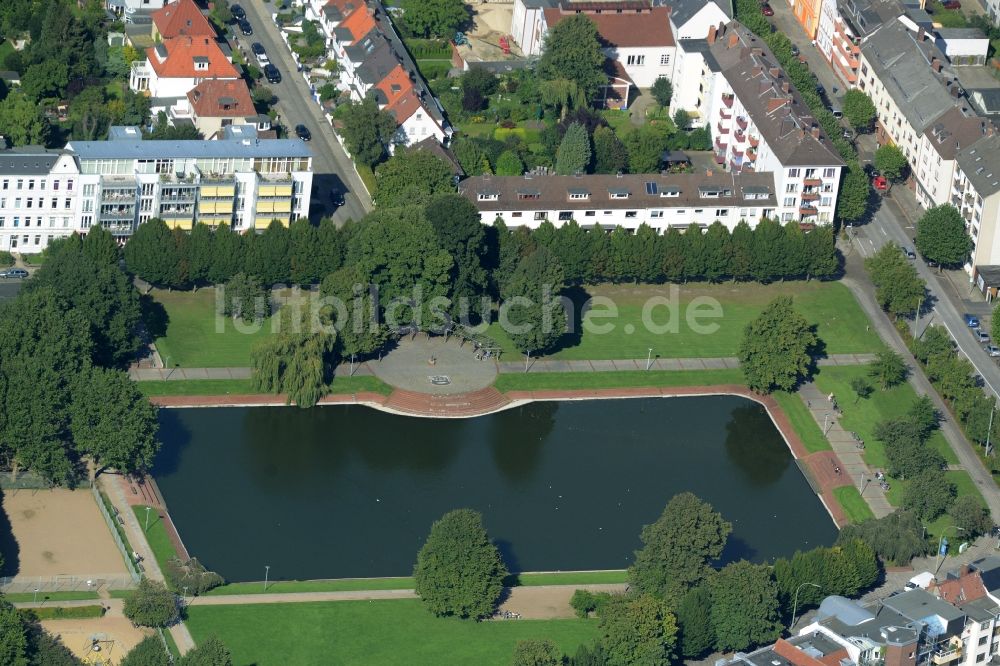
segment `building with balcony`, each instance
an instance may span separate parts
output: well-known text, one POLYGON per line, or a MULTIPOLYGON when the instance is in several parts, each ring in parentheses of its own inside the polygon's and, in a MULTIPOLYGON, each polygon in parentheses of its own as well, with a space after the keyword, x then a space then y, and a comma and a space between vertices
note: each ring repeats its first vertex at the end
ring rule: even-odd
POLYGON ((0 250, 35 254, 45 248, 51 240, 69 235, 78 229, 77 214, 80 174, 77 162, 72 154, 63 150, 52 150, 30 146, 0 151, 0 250))
POLYGON ((152 109, 154 114, 175 104, 200 83, 207 80, 240 80, 240 74, 212 36, 198 36, 194 37, 182 35, 156 44, 146 50, 146 59, 132 63, 129 82, 132 91, 144 93, 153 98, 152 109))
POLYGON ((710 30, 707 41, 706 66, 713 73, 712 96, 703 103, 707 120, 715 137, 716 163, 734 173, 773 172, 778 201, 776 216, 783 222, 795 220, 805 224, 832 224, 844 163, 801 99, 775 58, 762 41, 738 23, 733 22, 710 30))
POLYGON ((848 88, 857 86, 860 64, 860 46, 863 41, 883 24, 903 14, 905 10, 899 0, 823 0, 816 37, 816 44, 818 49, 830 63, 835 73, 848 88))
POLYGON ((973 242, 970 264, 968 268, 981 290, 999 285, 987 285, 983 282, 981 269, 1000 265, 1000 135, 994 135, 985 138, 959 151, 956 155, 956 165, 950 191, 951 198, 949 202, 960 211, 973 242))
POLYGON ((476 176, 460 182, 458 191, 478 208, 482 222, 489 225, 499 218, 509 227, 536 228, 546 220, 559 227, 572 219, 584 227, 609 231, 618 226, 632 232, 645 223, 659 234, 672 229, 685 230, 693 223, 705 228, 718 220, 731 230, 743 220, 755 227, 762 218, 773 218, 777 202, 773 174, 733 174, 717 171, 698 174, 648 174, 557 176, 476 176))

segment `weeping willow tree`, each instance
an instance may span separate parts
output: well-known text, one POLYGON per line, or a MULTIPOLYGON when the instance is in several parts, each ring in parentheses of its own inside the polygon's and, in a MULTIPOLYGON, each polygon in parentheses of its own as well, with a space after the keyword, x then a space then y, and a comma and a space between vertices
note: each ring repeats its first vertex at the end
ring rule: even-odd
POLYGON ((282 308, 280 315, 280 329, 278 333, 255 347, 251 353, 252 380, 254 389, 260 392, 285 394, 287 402, 305 408, 314 406, 327 391, 332 369, 335 362, 334 353, 336 335, 333 327, 323 324, 318 316, 314 317, 307 304, 289 304, 282 308))

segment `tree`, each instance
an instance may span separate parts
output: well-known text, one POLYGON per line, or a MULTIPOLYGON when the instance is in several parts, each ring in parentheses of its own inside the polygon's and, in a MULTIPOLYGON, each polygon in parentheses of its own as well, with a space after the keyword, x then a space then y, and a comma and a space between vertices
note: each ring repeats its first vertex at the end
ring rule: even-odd
POLYGON ((238 273, 224 286, 223 309, 223 314, 245 322, 259 322, 271 315, 271 303, 268 293, 256 277, 242 273, 238 273))
POLYGON ((877 171, 891 181, 897 181, 902 179, 908 168, 908 162, 905 154, 896 146, 891 144, 887 144, 879 147, 875 152, 874 157, 874 165, 877 171))
POLYGON ((904 381, 908 373, 908 368, 900 355, 890 350, 886 350, 876 353, 876 359, 869 364, 869 375, 876 380, 884 391, 904 381))
POLYGON ((344 266, 329 275, 322 281, 321 292, 325 298, 331 298, 344 309, 324 314, 336 327, 340 354, 343 358, 353 360, 355 356, 363 356, 370 355, 381 347, 389 338, 387 327, 376 318, 375 303, 367 300, 366 281, 356 266, 344 266))
POLYGON ((282 307, 279 333, 267 338, 251 350, 252 383, 255 390, 270 393, 283 393, 286 397, 286 402, 302 408, 314 407, 327 390, 334 361, 333 355, 336 344, 336 333, 328 327, 321 325, 320 312, 314 312, 309 302, 296 307, 282 307))
POLYGON ((24 72, 20 89, 31 99, 37 103, 46 98, 56 98, 61 97, 69 81, 69 69, 66 63, 53 60, 46 60, 32 65, 24 72))
POLYGON ((917 398, 911 405, 907 412, 907 417, 916 427, 922 440, 926 440, 939 425, 940 415, 934 406, 933 402, 929 396, 924 395, 917 398))
POLYGON ((200 595, 223 584, 224 580, 218 573, 210 571, 195 558, 183 561, 178 557, 170 557, 163 566, 163 572, 169 586, 174 590, 186 590, 187 594, 200 595))
POLYGON ((711 563, 721 555, 732 526, 708 504, 688 491, 676 495, 670 500, 657 521, 644 527, 641 534, 642 548, 635 552, 635 559, 628 571, 629 582, 640 591, 664 599, 672 605, 680 601, 689 590, 705 581, 712 572, 711 563))
POLYGON ((270 286, 287 281, 289 277, 290 253, 289 231, 279 220, 272 220, 264 233, 250 237, 245 258, 246 272, 260 279, 263 286, 270 286))
POLYGON ((488 276, 484 268, 487 252, 485 229, 476 206, 466 198, 457 194, 442 194, 433 198, 426 207, 425 214, 434 229, 439 245, 454 258, 454 266, 452 272, 452 300, 462 297, 470 298, 486 292, 488 284, 488 276))
POLYGON ((451 38, 469 19, 468 8, 459 0, 404 0, 401 4, 403 12, 403 22, 416 36, 425 37, 451 38))
POLYGON ((577 14, 568 17, 551 26, 545 40, 543 53, 538 65, 538 71, 541 78, 549 81, 563 79, 575 83, 583 92, 586 100, 592 99, 606 79, 602 69, 606 58, 600 46, 596 24, 585 14, 577 14))
POLYGON ((993 339, 1000 339, 1000 307, 994 307, 991 317, 991 325, 990 329, 993 339))
POLYGON ((678 636, 681 656, 688 660, 696 660, 708 653, 712 648, 715 642, 715 635, 711 620, 711 594, 707 584, 702 584, 689 590, 681 599, 676 612, 679 629, 678 636))
POLYGON ((429 152, 418 150, 406 150, 401 148, 386 162, 376 170, 376 185, 375 198, 379 206, 388 208, 412 205, 424 205, 435 195, 454 192, 453 174, 448 164, 429 152))
POLYGON ((159 636, 154 635, 146 638, 139 643, 131 650, 127 654, 121 662, 119 666, 170 666, 170 660, 159 636))
POLYGON ((729 564, 708 580, 711 593, 711 615, 716 637, 716 648, 723 651, 744 650, 751 646, 769 643, 779 636, 782 630, 779 611, 778 588, 767 565, 756 565, 744 560, 729 564))
POLYGON ((367 97, 360 102, 352 102, 338 106, 335 116, 343 125, 341 132, 348 151, 359 164, 372 166, 381 161, 398 126, 394 117, 388 112, 379 108, 373 97, 367 97))
POLYGON ((993 526, 992 518, 982 502, 973 495, 962 495, 955 500, 948 511, 955 525, 964 529, 963 536, 971 538, 985 534, 991 530, 993 526))
POLYGON ((870 519, 859 524, 846 525, 841 531, 837 540, 838 545, 844 544, 854 539, 858 539, 869 545, 879 557, 891 565, 908 565, 911 559, 927 551, 927 543, 923 537, 923 528, 920 520, 912 511, 899 510, 882 518, 870 519))
POLYGON ((521 176, 524 172, 524 164, 516 152, 512 150, 506 150, 498 157, 495 170, 497 176, 521 176))
POLYGON ((231 654, 222 641, 216 635, 211 635, 194 648, 182 656, 178 662, 178 666, 232 666, 231 654))
POLYGON ((853 390, 857 397, 855 404, 862 399, 867 399, 872 393, 874 389, 866 379, 862 377, 855 377, 850 381, 851 389, 853 390))
POLYGON ((50 139, 51 133, 51 128, 48 121, 42 114, 38 105, 19 92, 10 92, 0 104, 0 132, 13 146, 34 145, 46 145, 50 139))
POLYGON ((629 158, 629 172, 634 173, 649 173, 658 172, 662 159, 662 152, 667 146, 668 135, 661 126, 645 125, 630 129, 624 136, 623 142, 627 150, 629 158))
POLYGON ((117 270, 121 252, 111 233, 102 226, 97 225, 90 228, 83 238, 82 251, 85 256, 100 266, 112 266, 117 270))
POLYGON ((691 116, 685 109, 678 109, 675 113, 673 117, 674 122, 678 130, 686 130, 689 128, 691 121, 691 116))
POLYGON ((16 666, 28 666, 28 661, 26 657, 27 641, 20 614, 10 603, 0 600, 0 663, 16 666))
POLYGON ((943 266, 961 265, 966 261, 973 246, 973 242, 965 228, 965 224, 958 210, 953 206, 945 204, 929 208, 918 222, 915 243, 920 254, 928 260, 943 266))
POLYGON ((143 578, 136 589, 131 591, 124 599, 123 614, 137 625, 149 627, 165 627, 178 620, 179 614, 176 595, 165 587, 163 583, 143 578))
POLYGON ((142 474, 152 467, 153 460, 159 449, 157 410, 142 393, 135 382, 123 371, 90 367, 76 377, 69 414, 74 447, 80 454, 89 456, 97 466, 96 475, 107 469, 112 468, 123 474, 142 474))
POLYGON ((580 123, 573 123, 568 127, 556 154, 556 172, 561 175, 571 175, 585 173, 590 162, 591 154, 590 139, 585 128, 580 123))
POLYGON ((418 554, 414 570, 415 588, 428 609, 437 616, 454 616, 479 619, 491 615, 503 590, 503 580, 508 572, 495 545, 491 541, 482 523, 482 515, 469 509, 457 509, 447 513, 432 525, 430 535, 418 554))
POLYGON ((883 309, 896 317, 908 315, 915 312, 925 297, 925 283, 918 275, 912 263, 906 259, 899 247, 891 243, 884 246, 865 261, 866 268, 876 288, 876 298, 883 309))
POLYGON ((638 663, 647 666, 666 666, 671 663, 677 639, 677 626, 675 617, 669 611, 662 600, 647 593, 635 596, 614 595, 602 606, 600 614, 601 639, 608 666, 631 666, 638 663))
POLYGON ((213 284, 219 284, 227 282, 236 274, 242 271, 243 263, 243 236, 232 230, 228 224, 221 224, 214 232, 212 242, 212 261, 208 275, 209 282, 213 284))
POLYGON ((749 387, 753 390, 762 393, 768 393, 777 388, 790 391, 808 372, 811 362, 810 350, 817 344, 817 338, 808 322, 793 307, 791 298, 783 295, 767 305, 760 315, 745 327, 739 350, 739 360, 749 387))
POLYGON ((526 354, 546 352, 554 346, 567 330, 567 315, 559 296, 565 284, 565 276, 562 266, 553 254, 543 246, 539 248, 521 260, 510 279, 503 287, 501 294, 504 302, 501 307, 501 322, 517 348, 526 354), (507 321, 502 318, 506 315, 507 321))
POLYGON ((518 640, 515 650, 511 666, 559 666, 563 664, 562 654, 551 641, 539 639, 518 640))
POLYGON ((178 140, 203 140, 203 136, 196 126, 188 124, 178 125, 173 125, 169 124, 165 112, 161 111, 157 116, 157 120, 153 127, 152 131, 147 134, 145 138, 151 140, 175 141, 178 140))
POLYGON ((604 126, 596 128, 593 134, 594 164, 595 173, 612 174, 627 171, 629 163, 629 155, 625 147, 611 128, 604 126))
POLYGON ((201 222, 194 226, 189 237, 188 248, 188 275, 190 282, 196 285, 205 283, 210 277, 213 260, 213 233, 209 227, 201 222))
POLYGON ((859 133, 870 131, 876 116, 876 108, 869 96, 859 89, 851 89, 846 92, 842 101, 843 113, 854 130, 859 133))
POLYGON ((850 162, 845 170, 846 172, 838 192, 836 208, 836 215, 842 222, 853 223, 862 219, 868 209, 868 204, 871 194, 871 189, 868 176, 857 162, 850 162))
POLYGON ((669 107, 673 93, 671 81, 664 76, 660 76, 655 81, 651 89, 651 94, 659 106, 663 108, 669 107))
POLYGON ((945 512, 953 503, 956 493, 956 486, 948 481, 941 470, 926 470, 910 478, 904 491, 902 503, 903 508, 911 510, 923 520, 932 521, 945 512))
POLYGON ((164 220, 157 218, 153 218, 139 225, 126 244, 124 250, 124 256, 128 270, 144 280, 155 285, 173 286, 180 261, 172 235, 164 220))

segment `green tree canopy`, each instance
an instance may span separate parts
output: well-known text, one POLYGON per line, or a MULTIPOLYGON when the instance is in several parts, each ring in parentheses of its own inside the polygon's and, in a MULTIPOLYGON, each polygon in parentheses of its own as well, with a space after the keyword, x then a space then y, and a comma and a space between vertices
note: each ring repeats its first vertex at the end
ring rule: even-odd
POLYGON ((170 661, 167 653, 159 636, 154 635, 146 638, 129 651, 121 662, 119 666, 170 666, 170 661))
POLYGON ((497 176, 519 176, 523 174, 525 169, 522 161, 516 151, 512 150, 506 150, 500 154, 497 160, 495 171, 497 176))
POLYGON ((165 587, 163 583, 143 578, 136 589, 130 592, 124 599, 123 614, 137 625, 149 627, 166 627, 178 619, 179 613, 176 595, 165 587))
POLYGON ((784 296, 776 299, 766 306, 760 315, 745 327, 738 354, 748 386, 756 392, 768 393, 775 389, 791 390, 808 372, 811 362, 810 350, 816 345, 817 339, 810 325, 793 307, 791 297, 784 296))
POLYGON ((590 138, 585 127, 575 122, 569 125, 556 154, 556 173, 562 175, 570 175, 586 173, 591 157, 590 138))
POLYGON ((972 538, 989 532, 993 526, 992 518, 980 499, 973 495, 963 495, 955 499, 948 511, 955 525, 964 529, 963 535, 972 538))
POLYGON ((919 276, 914 266, 904 255, 899 247, 891 243, 885 245, 865 261, 866 268, 876 288, 876 298, 883 309, 896 317, 909 315, 915 312, 925 296, 925 283, 919 276))
POLYGON ((883 390, 891 388, 899 384, 905 380, 908 374, 908 369, 902 357, 898 354, 890 350, 877 352, 875 360, 869 364, 869 376, 876 380, 883 390))
POLYGON ((342 122, 342 133, 347 149, 358 163, 371 167, 382 160, 398 126, 395 119, 389 112, 379 109, 378 105, 372 97, 366 97, 363 101, 350 103, 339 106, 334 116, 342 122))
POLYGON ((538 72, 543 79, 549 80, 564 79, 574 82, 584 93, 587 100, 592 99, 606 79, 603 68, 606 58, 601 48, 595 23, 586 14, 577 14, 568 17, 550 27, 545 40, 543 53, 538 65, 538 72))
POLYGON ((715 642, 715 635, 711 619, 711 594, 706 582, 689 590, 681 599, 677 609, 677 620, 679 627, 679 642, 681 655, 686 659, 693 660, 701 658, 711 650, 715 642))
POLYGON ((878 148, 875 152, 873 161, 876 170, 890 180, 895 181, 901 180, 909 168, 907 158, 900 148, 891 144, 886 144, 878 148))
POLYGON ((941 470, 928 469, 908 479, 903 495, 902 504, 903 508, 911 510, 922 520, 932 521, 947 511, 952 504, 956 495, 956 486, 947 479, 941 470))
POLYGON ((642 548, 636 551, 634 563, 628 570, 629 582, 640 591, 665 599, 671 604, 676 604, 689 590, 705 581, 713 571, 711 565, 721 554, 732 528, 712 506, 691 493, 686 492, 674 495, 657 521, 644 527, 641 534, 642 548))
POLYGON ((869 179, 859 163, 855 161, 848 164, 837 196, 836 214, 838 219, 848 223, 854 223, 861 219, 867 211, 869 200, 871 196, 871 189, 869 179))
POLYGON ((651 89, 651 93, 657 104, 664 108, 669 107, 671 100, 673 91, 671 82, 667 77, 661 76, 656 79, 651 89))
POLYGON ((379 207, 387 208, 427 204, 434 195, 454 192, 453 174, 449 165, 431 153, 419 150, 409 150, 398 148, 393 157, 376 169, 376 190, 374 197, 379 207))
POLYGON ((264 321, 271 313, 271 300, 267 291, 256 277, 241 272, 234 275, 224 287, 225 291, 223 301, 223 314, 247 323, 264 321))
POLYGON ((927 552, 927 543, 923 537, 923 529, 920 519, 911 511, 899 510, 882 518, 870 519, 859 524, 846 525, 841 531, 836 544, 841 545, 855 539, 859 539, 870 546, 888 565, 908 565, 912 558, 927 552))
POLYGON ((155 285, 166 286, 181 286, 176 284, 176 277, 181 259, 177 254, 172 234, 165 221, 159 218, 152 218, 138 226, 126 244, 124 250, 125 261, 128 270, 144 280, 155 285))
POLYGON ((178 666, 232 666, 233 662, 229 651, 221 640, 214 634, 199 643, 196 647, 185 654, 178 661, 178 666))
POLYGON ((451 38, 469 19, 469 12, 465 4, 459 0, 403 0, 401 6, 403 13, 403 22, 416 36, 429 37, 451 38))
POLYGON ((602 605, 600 613, 601 640, 608 666, 632 666, 636 664, 647 666, 666 666, 672 662, 676 645, 678 631, 675 617, 667 608, 663 601, 649 594, 631 596, 615 595, 602 605))
POLYGON ((38 105, 18 90, 8 94, 0 104, 0 132, 13 146, 34 145, 47 145, 52 135, 52 130, 49 122, 42 113, 38 105))
POLYGON ((28 666, 27 651, 27 639, 20 614, 10 603, 0 600, 0 663, 16 666, 28 666))
POLYGON ((708 580, 712 598, 711 612, 712 620, 716 635, 716 648, 725 651, 744 650, 752 646, 767 644, 775 640, 782 631, 779 609, 778 588, 767 565, 756 565, 744 560, 729 564, 708 580))
POLYGON ((846 92, 842 101, 843 113, 852 127, 857 132, 868 132, 873 126, 876 114, 876 108, 869 96, 859 89, 851 89, 846 92))
POLYGON ((488 276, 484 267, 487 254, 486 233, 476 206, 466 198, 457 194, 443 194, 434 197, 425 208, 425 214, 434 229, 439 245, 454 258, 454 267, 452 273, 452 294, 454 298, 469 297, 485 293, 488 283, 488 276))
POLYGON ((511 666, 563 666, 563 655, 551 641, 543 639, 529 639, 517 641, 511 666))
POLYGON ((338 343, 341 356, 346 359, 352 359, 355 355, 363 357, 372 354, 383 346, 388 338, 387 328, 377 317, 370 295, 366 289, 367 281, 356 266, 344 266, 325 278, 320 289, 324 297, 333 298, 336 304, 325 318, 335 325, 338 335, 338 343))
POLYGON ((458 509, 447 513, 432 525, 429 537, 419 552, 414 570, 415 588, 427 608, 436 615, 478 619, 492 615, 503 589, 503 580, 508 572, 495 545, 491 541, 482 523, 482 515, 469 509, 458 509))
POLYGON ((923 257, 942 266, 957 266, 967 261, 973 244, 960 213, 954 206, 945 204, 929 208, 918 222, 915 242, 918 250, 923 257))
POLYGON ((595 129, 593 134, 594 154, 594 169, 595 173, 610 174, 628 171, 629 159, 628 151, 612 129, 604 125, 595 129))
POLYGON ((544 247, 538 247, 535 251, 522 259, 501 292, 503 300, 500 322, 518 349, 526 353, 543 353, 551 349, 566 331, 568 321, 566 311, 559 297, 565 283, 565 272, 555 255, 544 247))

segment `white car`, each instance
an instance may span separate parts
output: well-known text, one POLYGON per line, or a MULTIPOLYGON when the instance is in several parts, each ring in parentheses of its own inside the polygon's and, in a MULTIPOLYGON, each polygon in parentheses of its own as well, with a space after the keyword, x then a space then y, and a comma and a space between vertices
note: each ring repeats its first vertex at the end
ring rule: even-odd
POLYGON ((1000 348, 995 345, 991 344, 987 345, 985 349, 989 355, 989 356, 994 357, 1000 357, 1000 348))

